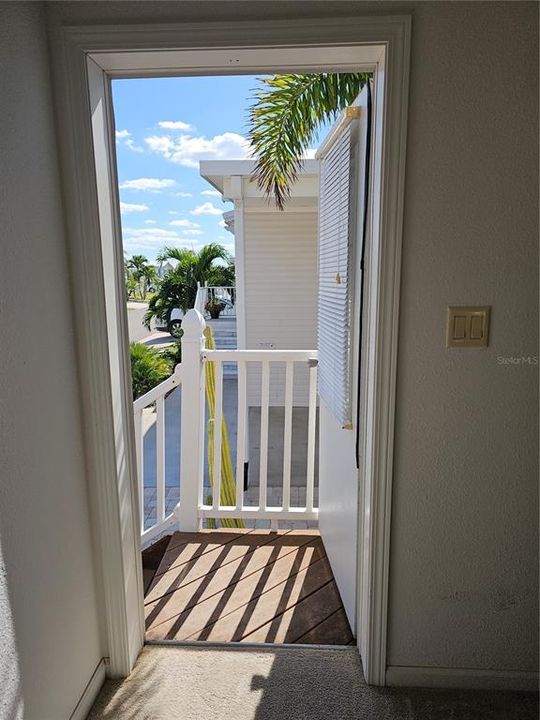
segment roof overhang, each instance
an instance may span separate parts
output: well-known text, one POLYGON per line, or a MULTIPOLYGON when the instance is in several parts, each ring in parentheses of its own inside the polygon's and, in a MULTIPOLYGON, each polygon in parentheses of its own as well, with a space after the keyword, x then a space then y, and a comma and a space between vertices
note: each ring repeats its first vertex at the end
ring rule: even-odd
MULTIPOLYGON (((254 176, 256 165, 256 160, 215 160, 215 161, 200 161, 200 175, 211 185, 220 192, 225 200, 235 201, 241 198, 254 201, 261 200, 266 201, 265 193, 258 186, 254 176)), ((319 161, 315 159, 304 159, 298 177, 291 190, 291 199, 299 198, 318 198, 318 187, 319 161)))

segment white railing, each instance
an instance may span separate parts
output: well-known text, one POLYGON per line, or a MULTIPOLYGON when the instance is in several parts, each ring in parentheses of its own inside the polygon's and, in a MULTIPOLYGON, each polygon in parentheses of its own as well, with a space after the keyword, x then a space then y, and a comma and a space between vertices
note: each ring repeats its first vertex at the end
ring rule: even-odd
POLYGON ((165 453, 165 399, 168 393, 181 384, 182 370, 181 365, 177 365, 173 374, 167 379, 139 398, 134 401, 134 418, 137 472, 139 495, 141 539, 144 544, 148 542, 168 528, 176 524, 176 516, 174 511, 166 513, 165 453), (150 527, 145 529, 146 504, 144 481, 144 469, 145 459, 144 455, 145 421, 154 422, 153 418, 149 417, 155 411, 156 473, 156 514, 155 523, 150 527))
POLYGON ((220 313, 220 317, 236 318, 236 288, 233 286, 205 286, 199 288, 197 294, 194 307, 205 319, 211 317, 206 306, 210 302, 220 303, 224 306, 220 313))
POLYGON ((215 405, 213 443, 213 472, 212 505, 199 504, 199 518, 216 518, 264 519, 276 522, 280 520, 318 520, 318 510, 314 504, 316 434, 317 384, 317 351, 308 350, 207 350, 202 353, 202 362, 213 362, 215 367, 215 405), (216 429, 221 427, 223 412, 223 364, 233 362, 238 364, 238 412, 235 485, 236 505, 224 506, 220 504, 222 473, 222 435, 216 429), (309 375, 305 497, 305 504, 301 507, 291 504, 293 397, 295 370, 299 367, 307 367, 309 375), (283 432, 283 466, 281 487, 282 501, 279 506, 268 504, 269 419, 270 403, 270 384, 271 368, 285 365, 284 417, 283 432), (247 459, 246 447, 247 403, 246 382, 248 366, 261 367, 259 476, 258 505, 254 507, 244 503, 244 464, 247 459))
POLYGON ((315 486, 317 395, 317 352, 313 350, 206 350, 204 337, 205 321, 200 312, 192 308, 183 319, 182 363, 177 366, 174 375, 134 402, 135 430, 141 514, 141 533, 143 542, 147 542, 173 526, 183 531, 197 531, 206 519, 222 519, 269 520, 274 528, 279 521, 318 520, 318 514, 314 494, 315 486), (222 419, 224 415, 223 390, 224 386, 223 363, 237 363, 237 436, 234 481, 234 505, 224 505, 220 502, 222 477, 222 419), (165 396, 180 384, 181 388, 179 503, 172 512, 166 515, 165 458, 165 396), (300 507, 293 502, 291 493, 293 442, 293 410, 295 394, 295 383, 302 375, 308 379, 304 404, 307 408, 307 438, 305 462, 305 501, 300 507), (260 372, 260 395, 256 406, 260 408, 260 435, 258 493, 256 505, 245 504, 244 467, 249 458, 247 438, 249 431, 247 376, 251 368, 260 372), (283 407, 283 463, 279 505, 269 503, 268 482, 270 407, 283 407), (149 414, 155 412, 156 473, 156 503, 155 524, 145 530, 144 449, 145 427, 155 420, 149 414), (205 459, 208 449, 209 436, 207 429, 209 406, 206 401, 205 367, 207 363, 213 363, 215 370, 215 401, 213 411, 213 459, 209 474, 213 477, 212 504, 205 503, 205 459), (273 368, 282 370, 283 387, 279 394, 270 382, 273 368))

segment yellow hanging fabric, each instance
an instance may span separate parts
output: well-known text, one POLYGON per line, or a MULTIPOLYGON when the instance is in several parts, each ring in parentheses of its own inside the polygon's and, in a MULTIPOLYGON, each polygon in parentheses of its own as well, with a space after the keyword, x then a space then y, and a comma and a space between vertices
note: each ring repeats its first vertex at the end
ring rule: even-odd
MULTIPOLYGON (((229 506, 236 506, 236 486, 231 457, 227 425, 224 415, 222 415, 221 474, 220 505, 229 506)), ((205 362, 205 378, 206 394, 209 411, 209 417, 207 429, 208 441, 207 445, 208 451, 208 460, 210 483, 214 488, 213 467, 214 445, 214 426, 216 399, 215 393, 216 377, 216 371, 214 362, 205 362)), ((229 528, 245 528, 244 520, 225 518, 221 520, 221 526, 229 528)), ((207 349, 216 349, 211 327, 207 326, 204 332, 207 349)), ((209 522, 209 526, 214 527, 214 523, 209 522)))

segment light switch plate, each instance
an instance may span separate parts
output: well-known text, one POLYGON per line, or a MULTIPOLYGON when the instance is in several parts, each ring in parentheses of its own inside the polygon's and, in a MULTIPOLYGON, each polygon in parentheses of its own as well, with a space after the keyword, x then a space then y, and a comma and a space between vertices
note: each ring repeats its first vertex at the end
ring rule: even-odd
POLYGON ((448 307, 447 330, 447 347, 473 347, 478 348, 487 347, 489 335, 490 306, 452 306, 448 307))

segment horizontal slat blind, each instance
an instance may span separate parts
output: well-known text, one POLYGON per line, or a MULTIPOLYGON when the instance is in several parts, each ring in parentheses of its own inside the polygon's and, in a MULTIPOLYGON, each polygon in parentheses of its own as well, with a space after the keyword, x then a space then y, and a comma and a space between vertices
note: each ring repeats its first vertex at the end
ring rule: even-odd
POLYGON ((318 345, 319 355, 318 376, 319 394, 338 421, 344 426, 351 423, 351 383, 350 379, 351 309, 352 297, 350 277, 351 248, 350 235, 351 139, 351 125, 347 126, 321 159, 320 171, 319 226, 319 286, 318 309, 318 345))

